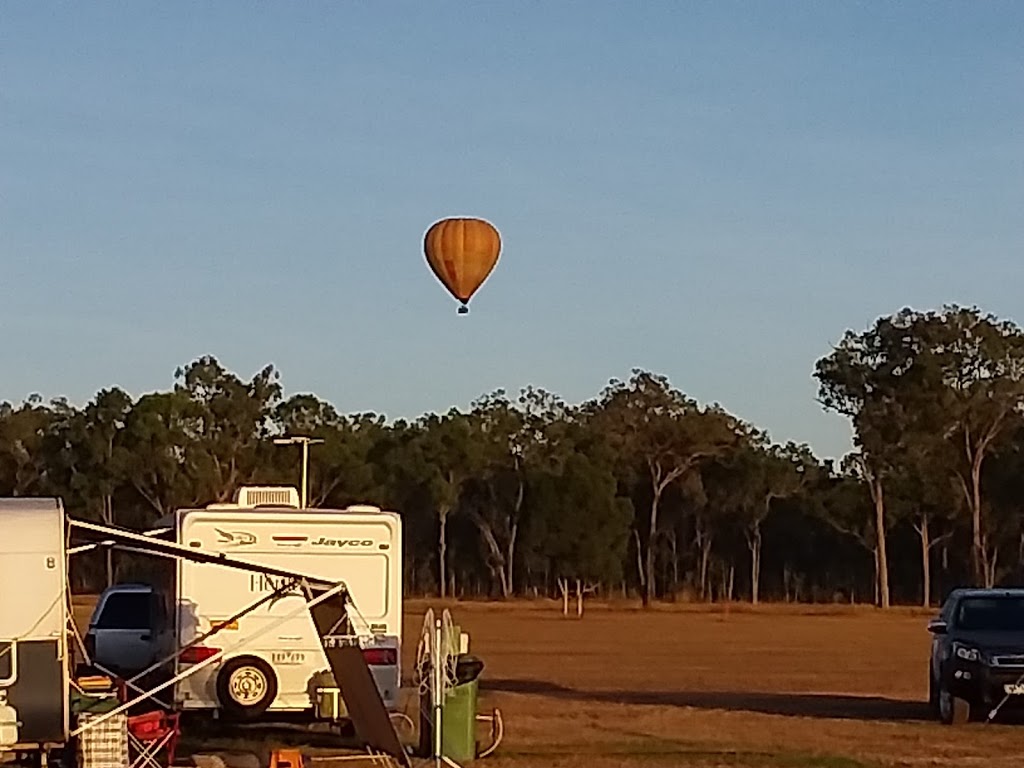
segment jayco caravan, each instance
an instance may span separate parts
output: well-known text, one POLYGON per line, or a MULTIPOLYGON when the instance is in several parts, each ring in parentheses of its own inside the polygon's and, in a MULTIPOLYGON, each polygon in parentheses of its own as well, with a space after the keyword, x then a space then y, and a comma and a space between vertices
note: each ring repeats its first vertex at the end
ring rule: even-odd
MULTIPOLYGON (((402 532, 400 515, 371 506, 354 506, 343 509, 299 508, 290 495, 264 505, 253 502, 253 489, 242 489, 237 503, 178 510, 158 523, 150 534, 205 553, 215 553, 266 567, 300 572, 332 582, 344 582, 353 601, 351 625, 387 709, 398 708, 402 622, 402 532)), ((247 646, 243 654, 228 656, 177 684, 174 699, 182 710, 215 710, 244 719, 275 712, 330 711, 339 699, 319 635, 309 615, 301 613, 247 646)), ((282 580, 261 574, 227 569, 213 569, 183 559, 169 565, 166 584, 147 599, 157 608, 134 614, 158 623, 138 627, 132 643, 166 645, 186 647, 172 671, 176 674, 219 651, 218 640, 230 645, 289 614, 303 598, 297 591, 288 593, 237 619, 236 614, 282 587, 282 580), (160 591, 167 595, 168 634, 160 635, 160 591), (219 625, 222 631, 202 643, 192 644, 219 625)), ((126 658, 130 651, 145 660, 162 656, 164 647, 151 648, 148 653, 126 647, 124 639, 111 643, 104 615, 117 597, 140 599, 139 585, 119 585, 108 590, 97 606, 89 632, 89 643, 100 661, 126 658)))
POLYGON ((63 506, 58 499, 29 499, 8 498, 0 500, 0 524, 4 528, 0 541, 0 751, 31 751, 61 746, 66 740, 69 726, 68 695, 69 679, 67 637, 68 606, 66 589, 65 518, 63 506))

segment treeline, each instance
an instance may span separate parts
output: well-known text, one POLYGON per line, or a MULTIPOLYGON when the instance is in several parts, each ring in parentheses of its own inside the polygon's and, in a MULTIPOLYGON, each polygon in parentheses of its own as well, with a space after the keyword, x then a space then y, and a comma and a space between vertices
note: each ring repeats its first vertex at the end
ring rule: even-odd
MULTIPOLYGON (((73 515, 137 529, 176 508, 229 500, 241 484, 299 484, 300 451, 272 443, 276 435, 306 435, 324 440, 310 449, 310 505, 319 507, 371 502, 400 512, 405 522, 405 578, 409 594, 501 597, 583 591, 657 599, 897 602, 932 603, 954 585, 1019 583, 1024 565, 1021 482, 1024 472, 1024 335, 1018 327, 972 309, 948 307, 932 312, 901 311, 845 338, 814 367, 822 406, 852 419, 857 447, 837 465, 816 458, 806 445, 773 443, 766 433, 717 406, 697 403, 657 374, 635 370, 627 382, 614 380, 590 401, 571 406, 552 393, 530 386, 513 396, 499 390, 482 397, 469 408, 389 423, 378 413, 343 413, 311 394, 283 398, 278 372, 270 365, 246 382, 207 356, 178 371, 172 389, 133 398, 117 388, 102 390, 83 408, 34 396, 19 405, 0 404, 0 495, 60 495, 73 515)), ((82 556, 72 573, 79 590, 146 575, 144 561, 82 556)))

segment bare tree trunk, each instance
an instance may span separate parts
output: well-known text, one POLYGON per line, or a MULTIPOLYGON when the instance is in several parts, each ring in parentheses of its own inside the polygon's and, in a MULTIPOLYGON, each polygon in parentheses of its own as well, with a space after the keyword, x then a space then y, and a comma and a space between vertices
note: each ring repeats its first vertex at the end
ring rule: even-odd
POLYGON ((577 610, 577 617, 580 618, 583 616, 583 604, 584 594, 582 585, 580 580, 578 578, 576 582, 577 610))
POLYGON ((1009 413, 1009 409, 1003 409, 992 421, 976 443, 972 441, 972 435, 969 429, 964 428, 965 452, 970 465, 970 485, 969 494, 961 474, 960 478, 971 510, 972 522, 972 565, 976 584, 994 582, 995 567, 989 560, 988 542, 982 519, 981 480, 982 465, 992 443, 1001 431, 1009 413))
POLYGON ((517 457, 516 462, 516 470, 519 476, 517 494, 509 526, 509 537, 505 555, 504 581, 507 585, 507 591, 506 598, 514 592, 514 557, 519 525, 525 494, 525 486, 520 469, 520 464, 517 457))
POLYGON ((694 454, 684 465, 665 470, 658 459, 648 459, 648 466, 652 488, 652 499, 645 557, 645 566, 646 578, 643 584, 643 606, 648 608, 655 596, 656 586, 655 580, 654 544, 657 533, 657 523, 660 500, 668 485, 683 476, 693 462, 700 457, 694 454))
POLYGON ((877 580, 880 606, 884 609, 888 609, 890 605, 889 577, 886 547, 886 527, 884 493, 883 485, 881 479, 874 477, 869 480, 869 485, 874 503, 875 511, 875 522, 877 562, 877 580))
POLYGON ((708 572, 710 563, 710 559, 712 540, 710 535, 703 531, 699 536, 700 555, 699 574, 699 578, 701 598, 706 601, 709 597, 708 582, 708 572))
POLYGON ((562 612, 563 616, 568 616, 568 603, 569 595, 568 580, 560 577, 556 580, 562 597, 562 612))
MULTIPOLYGON (((113 549, 107 546, 105 554, 106 586, 110 587, 114 582, 113 549)), ((105 525, 114 526, 113 514, 112 497, 108 494, 103 497, 103 521, 105 525)))
POLYGON ((985 588, 991 588, 995 585, 997 573, 998 553, 998 548, 993 548, 991 558, 986 551, 985 556, 985 588))
POLYGON ((508 598, 511 594, 511 588, 507 578, 507 574, 502 566, 498 566, 497 571, 500 581, 499 586, 500 586, 503 598, 508 598))
POLYGON ((675 593, 679 586, 679 564, 677 534, 676 530, 672 529, 669 533, 669 537, 672 560, 672 592, 675 593))
POLYGON ((947 567, 948 549, 946 542, 952 537, 952 530, 934 538, 931 536, 930 517, 927 513, 922 512, 919 516, 919 522, 913 524, 915 529, 919 534, 920 540, 922 567, 922 605, 927 608, 931 606, 932 582, 932 570, 930 560, 930 553, 932 549, 941 544, 941 554, 943 568, 947 567))
POLYGON ((471 508, 470 514, 480 533, 491 555, 488 562, 488 567, 493 577, 498 583, 502 597, 507 599, 511 593, 511 584, 509 580, 509 573, 506 569, 505 557, 498 543, 490 522, 475 508, 471 508))
POLYGON ((643 586, 643 596, 642 603, 644 607, 648 607, 654 598, 655 586, 655 573, 654 544, 657 528, 657 520, 662 489, 655 485, 650 511, 649 532, 647 538, 647 545, 645 553, 645 582, 643 586))
POLYGON ((874 565, 874 593, 873 604, 877 606, 880 602, 880 582, 879 575, 880 571, 879 564, 879 549, 877 545, 872 550, 874 565))
POLYGON ((438 508, 439 522, 439 538, 438 543, 439 565, 439 597, 443 600, 446 596, 446 553, 447 549, 446 536, 446 524, 449 511, 447 507, 443 506, 438 508))
POLYGON ((920 536, 922 564, 922 606, 926 608, 930 607, 931 582, 930 573, 930 552, 931 546, 929 536, 929 519, 927 514, 922 514, 920 518, 920 524, 915 526, 920 536))
POLYGON ((976 583, 980 584, 986 581, 988 572, 987 555, 982 528, 981 511, 981 483, 980 479, 981 467, 981 454, 977 453, 972 462, 971 473, 972 549, 972 563, 976 583))
POLYGON ((646 576, 643 564, 641 542, 639 532, 635 527, 633 533, 636 546, 638 575, 640 584, 641 592, 645 592, 646 586, 646 576))
POLYGON ((751 603, 756 606, 759 601, 759 585, 761 562, 762 535, 760 529, 760 522, 755 522, 748 531, 747 536, 748 547, 751 553, 751 603))
POLYGON ((518 532, 518 520, 511 525, 510 536, 507 548, 506 559, 506 582, 508 586, 508 595, 511 595, 514 591, 513 571, 514 565, 515 546, 518 532))

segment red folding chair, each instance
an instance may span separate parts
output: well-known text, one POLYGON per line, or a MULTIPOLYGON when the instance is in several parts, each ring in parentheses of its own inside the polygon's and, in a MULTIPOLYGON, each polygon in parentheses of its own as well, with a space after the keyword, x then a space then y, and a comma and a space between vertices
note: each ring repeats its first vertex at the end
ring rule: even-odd
POLYGON ((168 768, 173 765, 177 746, 180 736, 179 715, 158 710, 140 715, 129 716, 127 721, 130 763, 129 768, 168 768), (165 761, 159 760, 162 753, 165 761))

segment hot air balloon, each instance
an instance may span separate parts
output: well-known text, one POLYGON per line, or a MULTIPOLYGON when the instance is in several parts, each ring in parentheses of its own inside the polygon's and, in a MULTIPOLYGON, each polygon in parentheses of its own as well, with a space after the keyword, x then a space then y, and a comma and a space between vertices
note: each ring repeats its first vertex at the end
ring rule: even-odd
POLYGON ((494 226, 479 218, 445 218, 434 223, 427 231, 424 237, 424 250, 428 264, 437 278, 460 303, 459 314, 467 313, 469 300, 487 278, 497 263, 501 247, 500 235, 494 226))

